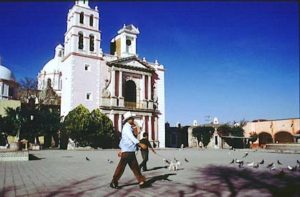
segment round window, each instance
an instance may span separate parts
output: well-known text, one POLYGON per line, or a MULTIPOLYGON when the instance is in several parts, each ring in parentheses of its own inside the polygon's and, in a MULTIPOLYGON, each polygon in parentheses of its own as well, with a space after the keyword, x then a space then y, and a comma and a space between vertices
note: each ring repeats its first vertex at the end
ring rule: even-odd
POLYGON ((131 44, 131 40, 126 40, 126 45, 130 46, 131 44))

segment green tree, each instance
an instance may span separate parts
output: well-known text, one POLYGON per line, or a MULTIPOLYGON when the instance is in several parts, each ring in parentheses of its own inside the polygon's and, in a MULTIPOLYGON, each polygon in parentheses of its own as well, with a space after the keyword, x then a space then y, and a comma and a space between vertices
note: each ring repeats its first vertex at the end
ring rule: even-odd
POLYGON ((62 134, 63 141, 61 142, 65 142, 65 138, 71 137, 69 138, 75 139, 79 146, 85 146, 90 145, 88 141, 87 129, 87 125, 89 116, 89 110, 82 105, 79 105, 74 109, 68 113, 68 114, 65 118, 63 123, 62 134))
POLYGON ((236 137, 243 137, 244 135, 244 131, 242 127, 240 126, 236 126, 230 127, 230 126, 226 124, 224 125, 219 126, 217 130, 219 135, 222 137, 226 137, 227 138, 223 138, 226 143, 230 146, 232 146, 235 148, 242 148, 244 147, 244 143, 242 138, 233 138, 236 137))
POLYGON ((210 126, 201 126, 193 128, 192 134, 196 137, 199 142, 201 141, 203 144, 205 148, 209 143, 212 136, 214 132, 214 127, 210 126))
POLYGON ((92 111, 89 115, 87 128, 87 132, 89 136, 89 141, 92 147, 96 148, 97 147, 108 148, 112 147, 114 139, 114 130, 112 121, 105 115, 101 113, 99 109, 97 109, 92 111))
MULTIPOLYGON (((35 109, 34 113, 34 117, 32 121, 32 132, 38 144, 39 144, 38 136, 44 135, 45 142, 44 146, 48 148, 49 147, 51 146, 51 141, 52 137, 56 138, 57 134, 61 127, 61 118, 60 114, 58 110, 52 109, 46 106, 39 106, 35 109)), ((56 142, 56 147, 58 144, 58 138, 54 141, 56 142)))
POLYGON ((21 116, 21 111, 20 107, 16 108, 16 109, 8 107, 5 110, 6 115, 2 118, 3 125, 2 123, 2 131, 9 135, 16 135, 18 131, 21 127, 21 123, 19 119, 21 116))
POLYGON ((225 124, 220 126, 217 128, 217 131, 220 137, 221 135, 221 137, 224 136, 229 136, 231 129, 231 127, 229 125, 225 124))
POLYGON ((113 124, 111 120, 104 114, 101 113, 99 109, 94 110, 90 113, 84 106, 80 105, 72 110, 65 118, 63 125, 61 136, 64 144, 62 148, 66 148, 67 140, 68 137, 75 139, 79 146, 91 146, 95 148, 99 147, 106 148, 110 148, 113 146, 114 138, 115 138, 113 124))
POLYGON ((256 140, 257 142, 258 136, 256 132, 252 132, 250 133, 250 137, 249 141, 252 143, 254 143, 256 140))

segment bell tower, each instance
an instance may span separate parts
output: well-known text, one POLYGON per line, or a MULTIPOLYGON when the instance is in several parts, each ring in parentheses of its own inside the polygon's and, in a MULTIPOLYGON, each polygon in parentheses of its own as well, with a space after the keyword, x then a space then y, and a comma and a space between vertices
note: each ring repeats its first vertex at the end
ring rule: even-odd
POLYGON ((81 104, 91 110, 98 108, 100 100, 100 70, 102 65, 104 64, 102 60, 102 51, 100 47, 101 37, 99 29, 99 12, 97 6, 94 9, 89 6, 88 0, 76 0, 74 6, 69 10, 67 18, 67 29, 65 34, 64 49, 64 57, 62 61, 62 71, 63 75, 62 80, 61 111, 61 115, 63 116, 67 115, 69 111, 81 104))
POLYGON ((123 27, 123 28, 118 31, 118 35, 114 38, 111 41, 111 50, 110 50, 112 55, 115 55, 119 57, 126 57, 130 56, 137 55, 136 50, 136 42, 137 36, 140 32, 139 31, 135 26, 131 24, 126 26, 125 23, 123 27))
POLYGON ((65 39, 64 43, 65 47, 65 57, 66 57, 73 52, 87 55, 98 56, 103 52, 100 48, 101 37, 99 29, 99 12, 97 7, 94 9, 90 8, 89 3, 88 5, 88 0, 76 0, 74 6, 69 10, 67 20, 67 30, 65 34, 65 39))

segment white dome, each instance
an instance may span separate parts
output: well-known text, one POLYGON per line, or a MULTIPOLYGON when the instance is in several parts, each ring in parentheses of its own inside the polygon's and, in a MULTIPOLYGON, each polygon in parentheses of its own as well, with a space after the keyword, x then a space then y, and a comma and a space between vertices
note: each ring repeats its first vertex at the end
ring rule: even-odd
POLYGON ((46 63, 41 72, 44 73, 42 72, 46 72, 46 74, 48 74, 56 72, 60 72, 62 70, 60 69, 61 59, 56 57, 52 59, 47 63, 46 63))
POLYGON ((15 78, 12 72, 7 68, 1 65, 0 66, 0 79, 8 80, 12 80, 15 81, 15 78))
POLYGON ((42 73, 45 72, 47 73, 45 74, 52 74, 50 73, 60 72, 61 70, 61 68, 60 67, 63 54, 63 49, 64 49, 62 45, 60 45, 60 44, 56 46, 55 51, 55 57, 52 59, 47 63, 46 63, 41 71, 42 73))

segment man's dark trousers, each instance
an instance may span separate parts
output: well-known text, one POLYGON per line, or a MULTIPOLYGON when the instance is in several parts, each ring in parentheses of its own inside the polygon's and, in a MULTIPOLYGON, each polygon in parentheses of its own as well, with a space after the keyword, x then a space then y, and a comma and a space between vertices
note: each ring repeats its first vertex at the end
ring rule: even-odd
POLYGON ((148 159, 149 151, 145 151, 141 150, 141 153, 143 160, 139 166, 142 170, 143 168, 143 171, 147 171, 147 163, 148 159))

